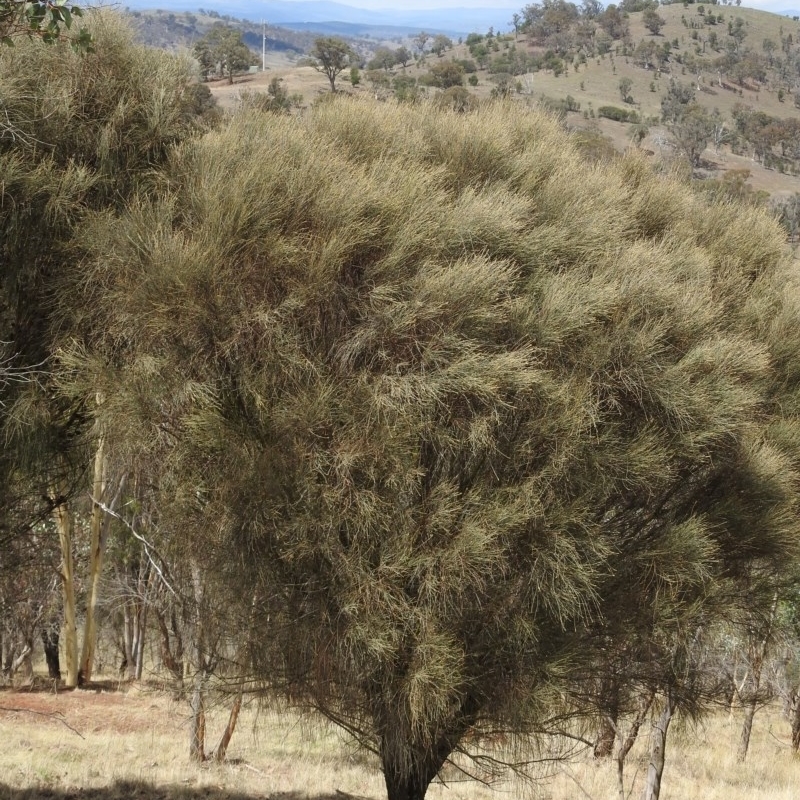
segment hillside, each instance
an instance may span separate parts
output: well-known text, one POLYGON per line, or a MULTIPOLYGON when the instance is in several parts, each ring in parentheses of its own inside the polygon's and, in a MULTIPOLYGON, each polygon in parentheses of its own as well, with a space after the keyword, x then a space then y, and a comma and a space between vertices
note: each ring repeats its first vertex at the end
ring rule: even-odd
MULTIPOLYGON (((241 31, 244 41, 256 52, 260 53, 262 48, 262 25, 258 22, 235 18, 229 15, 221 15, 215 11, 181 12, 175 13, 163 10, 137 10, 127 9, 125 15, 131 20, 140 42, 149 46, 173 51, 188 49, 213 26, 222 23, 241 31)), ((271 25, 266 25, 267 48, 272 55, 278 54, 285 65, 305 52, 313 45, 314 35, 271 25)))
MULTIPOLYGON (((346 37, 358 55, 359 83, 350 85, 347 71, 339 77, 339 87, 353 93, 386 97, 395 92, 402 100, 457 89, 456 105, 503 93, 525 103, 545 102, 565 113, 569 127, 591 129, 592 147, 624 149, 636 141, 657 163, 687 157, 696 177, 715 189, 719 181, 769 197, 791 197, 800 190, 800 22, 784 16, 742 7, 687 3, 658 6, 656 22, 647 8, 621 13, 609 20, 610 11, 591 17, 579 14, 575 6, 559 1, 520 14, 517 33, 492 35, 473 34, 433 54, 431 36, 422 49, 412 34, 390 38, 388 30, 374 32, 378 38, 346 37), (403 66, 393 63, 391 55, 401 45, 415 55, 403 66), (674 118, 663 119, 667 108, 674 118)), ((327 79, 309 67, 296 65, 320 32, 300 32, 267 25, 267 73, 241 77, 235 86, 211 86, 222 107, 235 106, 241 87, 263 92, 278 77, 298 108, 328 90, 327 79)), ((198 13, 132 12, 143 42, 171 49, 189 47, 213 25, 224 22, 240 29, 247 44, 258 54, 261 49, 261 25, 210 12, 198 13)))

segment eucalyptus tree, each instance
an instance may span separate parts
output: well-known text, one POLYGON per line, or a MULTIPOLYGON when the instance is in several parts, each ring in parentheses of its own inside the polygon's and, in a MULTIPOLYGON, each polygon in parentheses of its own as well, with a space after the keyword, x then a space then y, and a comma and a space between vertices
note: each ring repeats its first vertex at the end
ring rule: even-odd
MULTIPOLYGON (((466 115, 343 100, 321 106, 302 119, 242 113, 220 131, 176 148, 161 192, 141 198, 120 214, 98 214, 84 229, 87 335, 73 356, 87 392, 100 386, 107 400, 96 411, 117 447, 156 466, 162 518, 223 587, 236 580, 227 613, 255 620, 248 661, 266 687, 319 710, 379 756, 390 800, 420 800, 445 763, 482 731, 503 729, 522 741, 540 727, 571 673, 600 655, 602 635, 620 643, 640 629, 664 636, 751 566, 774 570, 796 550, 798 291, 776 222, 757 209, 705 204, 684 186, 654 175, 636 156, 587 167, 554 120, 502 103, 466 115)), ((667 649, 666 675, 682 654, 667 649)))
POLYGON ((355 54, 349 44, 344 40, 338 37, 318 37, 310 52, 313 68, 327 76, 331 87, 331 93, 336 91, 335 85, 336 77, 343 71, 351 65, 355 54))

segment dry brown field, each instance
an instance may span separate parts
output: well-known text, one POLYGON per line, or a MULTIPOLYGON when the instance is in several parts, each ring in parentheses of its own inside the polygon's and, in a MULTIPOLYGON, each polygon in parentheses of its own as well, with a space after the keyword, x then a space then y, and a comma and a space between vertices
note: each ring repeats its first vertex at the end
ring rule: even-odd
MULTIPOLYGON (((0 800, 120 800, 134 796, 143 800, 246 800, 260 798, 267 800, 341 800, 386 797, 376 760, 359 752, 344 736, 310 715, 262 708, 254 701, 244 711, 224 764, 193 765, 188 762, 188 705, 153 687, 128 687, 108 680, 96 689, 54 693, 50 690, 0 692, 0 800)), ((734 759, 740 724, 740 716, 717 712, 698 724, 687 724, 678 717, 670 732, 662 797, 666 800, 796 800, 800 795, 800 759, 793 757, 788 741, 789 727, 776 706, 758 712, 748 762, 738 765, 734 759)), ((563 762, 542 767, 533 782, 505 778, 489 788, 463 779, 452 768, 428 793, 429 800, 488 800, 492 798, 546 798, 550 800, 610 800, 618 798, 615 772, 610 763, 596 763, 585 750, 563 762)), ((626 787, 631 798, 639 797, 646 764, 646 734, 627 762, 626 787)), ((208 744, 215 744, 227 714, 221 706, 209 715, 208 744)))

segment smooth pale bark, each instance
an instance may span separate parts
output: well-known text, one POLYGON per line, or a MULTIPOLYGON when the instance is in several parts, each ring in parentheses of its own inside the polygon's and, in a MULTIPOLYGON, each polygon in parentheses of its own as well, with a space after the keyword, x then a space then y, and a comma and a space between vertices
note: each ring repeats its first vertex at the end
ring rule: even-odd
MULTIPOLYGON (((106 486, 105 436, 99 435, 95 457, 92 496, 93 503, 90 524, 91 537, 86 616, 84 626, 80 666, 80 673, 83 681, 91 680, 94 664, 97 636, 96 612, 99 601, 100 585, 104 555, 110 527, 110 517, 100 505, 105 502, 106 486)), ((120 481, 115 496, 108 505, 113 510, 116 506, 125 481, 124 476, 120 481)))
POLYGON ((141 558, 134 586, 130 585, 134 578, 128 574, 119 579, 128 587, 129 595, 123 605, 123 643, 125 662, 128 680, 140 680, 142 675, 144 646, 146 627, 148 597, 153 577, 150 563, 147 558, 141 558))
MULTIPOLYGON (((66 673, 65 686, 72 688, 78 685, 79 672, 75 596, 73 547, 73 519, 67 502, 65 501, 56 506, 53 512, 58 530, 62 560, 61 569, 61 577, 64 607, 64 621, 63 634, 65 646, 65 655, 66 673)), ((64 494, 53 492, 56 498, 64 494)))
POLYGON ((193 612, 194 618, 192 648, 195 674, 194 679, 194 688, 190 704, 192 715, 190 733, 190 760, 197 762, 205 761, 205 693, 208 670, 205 648, 205 633, 203 616, 204 596, 204 587, 200 569, 195 559, 191 559, 190 563, 192 579, 194 606, 193 612))
POLYGON ((651 749, 650 758, 642 800, 659 800, 661 784, 665 762, 665 752, 668 729, 677 707, 669 690, 666 695, 664 707, 658 719, 654 722, 651 735, 651 749))
POLYGON ((745 712, 737 755, 737 759, 740 763, 745 761, 748 752, 754 716, 756 711, 760 686, 763 664, 771 635, 777 603, 777 595, 775 595, 771 607, 765 630, 759 640, 754 642, 752 636, 750 641, 749 654, 752 677, 752 690, 745 704, 745 712))
POLYGON ((26 680, 31 678, 33 670, 31 657, 32 651, 32 644, 26 643, 21 651, 16 657, 12 663, 11 668, 11 674, 14 675, 22 668, 22 673, 26 680))
POLYGON ((140 574, 140 598, 137 611, 137 635, 135 651, 135 665, 134 680, 141 680, 143 672, 144 652, 144 648, 147 625, 147 620, 149 605, 149 595, 153 584, 154 572, 150 568, 149 562, 144 562, 147 566, 147 571, 145 575, 140 574))
POLYGON ((205 762, 205 685, 206 675, 199 670, 195 677, 195 683, 191 701, 190 752, 190 760, 194 762, 205 762))

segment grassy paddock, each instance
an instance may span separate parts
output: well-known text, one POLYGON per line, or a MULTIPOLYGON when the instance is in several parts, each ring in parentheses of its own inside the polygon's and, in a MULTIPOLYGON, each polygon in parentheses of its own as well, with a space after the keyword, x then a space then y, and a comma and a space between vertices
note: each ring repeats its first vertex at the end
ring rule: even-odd
MULTIPOLYGON (((316 719, 288 711, 259 709, 255 703, 245 710, 230 747, 228 764, 199 766, 188 763, 187 706, 158 691, 142 690, 59 693, 0 693, 0 707, 19 711, 0 711, 0 800, 91 797, 106 798, 137 796, 146 800, 201 797, 236 798, 246 796, 287 800, 303 798, 345 800, 341 793, 369 798, 386 796, 376 760, 358 751, 335 730, 316 719)), ((670 733, 663 793, 665 800, 701 798, 705 800, 790 800, 797 797, 800 761, 793 758, 788 743, 788 725, 777 708, 768 708, 757 714, 748 762, 741 766, 734 761, 741 719, 719 712, 694 727, 677 721, 670 733)), ((617 798, 616 776, 612 764, 594 762, 585 751, 565 763, 543 767, 534 784, 510 778, 490 788, 462 780, 451 767, 446 774, 447 785, 433 784, 427 796, 433 800, 486 800, 491 797, 542 797, 554 800, 617 798)), ((635 799, 639 794, 646 766, 646 734, 632 753, 627 766, 626 785, 635 799)), ((225 709, 218 706, 209 717, 208 743, 213 745, 225 721, 225 709)))

